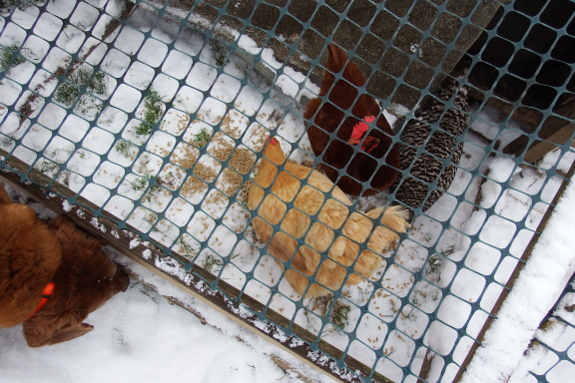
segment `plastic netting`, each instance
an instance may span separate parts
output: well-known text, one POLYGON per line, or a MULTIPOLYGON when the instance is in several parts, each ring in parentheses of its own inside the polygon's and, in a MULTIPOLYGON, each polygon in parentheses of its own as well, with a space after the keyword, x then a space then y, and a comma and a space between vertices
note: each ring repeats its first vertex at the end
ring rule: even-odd
MULTIPOLYGON (((524 262, 525 251, 573 165, 573 64, 575 60, 575 3, 568 1, 307 1, 154 1, 87 0, 63 1, 2 2, 1 34, 0 149, 2 167, 67 199, 69 205, 85 205, 97 216, 111 217, 119 228, 138 233, 137 242, 150 243, 164 255, 156 260, 156 267, 195 273, 198 268, 213 274, 208 283, 214 290, 222 280, 237 290, 232 302, 248 296, 262 305, 254 314, 267 323, 272 311, 286 319, 278 324, 287 336, 302 328, 319 364, 325 352, 342 380, 452 382, 461 372, 516 268, 524 262), (334 175, 337 184, 352 177, 364 193, 375 185, 379 170, 387 166, 401 185, 360 198, 336 197, 333 184, 326 190, 313 183, 310 174, 299 175, 296 184, 309 192, 303 201, 282 194, 280 177, 271 179, 278 185, 260 184, 265 195, 282 199, 280 204, 267 204, 272 198, 249 203, 250 186, 261 168, 269 135, 278 140, 288 160, 265 171, 293 172, 293 163, 334 175), (307 103, 319 96, 331 42, 341 48, 366 80, 351 84, 343 72, 332 73, 342 86, 321 95, 321 105, 335 104, 333 131, 326 131, 318 111, 304 119, 307 103), (363 214, 398 204, 412 206, 414 217, 409 230, 375 250, 368 241, 380 225, 381 214, 363 214), (378 129, 368 117, 387 120, 393 129, 377 139, 378 144, 401 145, 402 133, 418 119, 434 133, 402 143, 416 154, 405 163, 393 163, 392 151, 370 152, 368 138, 378 129), (415 172, 433 173, 419 197, 424 199, 441 189, 442 195, 430 208, 408 204, 398 190, 415 172), (346 214, 345 222, 358 216, 368 234, 352 234, 343 223, 328 223, 333 205, 346 214), (336 133, 349 120, 369 130, 352 146, 351 137, 336 133), (363 102, 362 93, 377 99, 375 116, 359 115, 352 106, 363 102), (322 131, 323 148, 315 154, 308 128, 315 125, 322 131), (341 261, 333 255, 342 238, 356 258, 341 261), (450 132, 440 121, 450 120, 452 112, 463 122, 461 133, 450 132), (359 252, 379 267, 361 272, 359 252), (356 176, 353 156, 364 156, 356 176), (318 283, 322 297, 307 296, 318 283), (298 266, 298 253, 313 266, 298 266), (452 171, 453 180, 443 181, 439 175, 452 171), (337 103, 338 96, 349 100, 347 108, 337 103), (350 358, 366 368, 350 367, 350 358), (273 240, 262 241, 265 229, 273 240)), ((537 346, 558 355, 554 367, 530 376, 550 383, 573 368, 572 344, 555 349, 540 338, 537 346)), ((557 318, 568 331, 573 331, 573 320, 557 318)))
POLYGON ((561 294, 559 299, 547 316, 542 321, 536 334, 531 342, 529 350, 520 366, 524 373, 528 372, 525 382, 556 382, 565 381, 574 370, 573 346, 575 342, 575 326, 573 322, 573 314, 575 310, 574 299, 574 280, 573 276, 561 294))

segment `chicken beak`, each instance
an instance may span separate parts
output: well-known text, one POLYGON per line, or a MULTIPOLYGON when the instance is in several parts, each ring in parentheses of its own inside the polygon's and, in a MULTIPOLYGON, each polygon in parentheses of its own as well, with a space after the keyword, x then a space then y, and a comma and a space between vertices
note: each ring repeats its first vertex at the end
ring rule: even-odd
POLYGON ((356 145, 360 143, 360 140, 356 139, 349 139, 347 142, 352 145, 356 145))
POLYGON ((369 136, 371 137, 367 137, 364 141, 364 144, 361 149, 369 153, 370 152, 376 147, 379 145, 380 141, 380 139, 375 137, 369 136))

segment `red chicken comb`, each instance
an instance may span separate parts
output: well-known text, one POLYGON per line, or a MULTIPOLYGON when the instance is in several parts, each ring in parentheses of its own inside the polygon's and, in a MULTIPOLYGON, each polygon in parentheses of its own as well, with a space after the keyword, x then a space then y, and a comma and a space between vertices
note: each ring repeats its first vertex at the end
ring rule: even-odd
POLYGON ((375 117, 373 116, 367 116, 363 118, 363 121, 358 122, 354 127, 352 131, 351 135, 348 141, 352 141, 356 142, 360 141, 369 128, 368 123, 371 123, 375 121, 375 117))
POLYGON ((268 142, 273 145, 277 145, 279 143, 277 139, 274 137, 270 135, 268 135, 266 139, 266 143, 268 143, 268 142))

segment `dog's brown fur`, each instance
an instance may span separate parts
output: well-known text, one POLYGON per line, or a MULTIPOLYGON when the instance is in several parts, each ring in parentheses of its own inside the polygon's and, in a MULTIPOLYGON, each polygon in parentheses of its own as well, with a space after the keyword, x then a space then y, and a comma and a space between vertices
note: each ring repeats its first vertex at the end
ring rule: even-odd
POLYGON ((66 217, 60 216, 51 221, 49 225, 40 220, 32 209, 27 206, 13 203, 4 189, 0 186, 0 328, 14 326, 23 322, 23 333, 30 347, 36 347, 54 344, 77 338, 92 330, 93 326, 82 322, 88 315, 101 306, 117 292, 125 291, 130 281, 103 252, 99 240, 82 232, 66 217), (28 318, 38 304, 43 288, 51 281, 55 283, 55 290, 47 304, 31 318, 28 318))
POLYGON ((43 289, 51 280, 60 264, 62 251, 60 242, 46 224, 38 218, 34 210, 28 206, 13 203, 4 188, 0 187, 0 327, 11 327, 23 322, 38 304, 43 289))

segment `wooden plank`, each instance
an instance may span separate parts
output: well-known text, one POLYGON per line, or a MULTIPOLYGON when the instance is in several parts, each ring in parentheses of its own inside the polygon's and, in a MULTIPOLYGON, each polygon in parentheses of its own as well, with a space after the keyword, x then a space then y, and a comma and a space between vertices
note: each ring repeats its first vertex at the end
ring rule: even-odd
MULTIPOLYGON (((10 167, 24 174, 41 185, 31 183, 25 185, 20 182, 20 175, 13 172, 0 173, 0 178, 41 204, 59 214, 64 214, 70 218, 80 227, 95 236, 100 238, 108 245, 148 269, 207 305, 231 319, 245 328, 259 335, 310 366, 323 372, 331 378, 343 383, 359 383, 361 379, 343 371, 341 376, 332 370, 331 365, 337 365, 334 359, 317 364, 310 356, 314 351, 307 343, 295 342, 297 338, 280 334, 277 328, 268 328, 267 332, 253 325, 259 321, 257 315, 241 316, 236 312, 240 302, 256 312, 262 312, 266 309, 265 305, 222 280, 218 281, 218 291, 212 291, 205 281, 212 282, 216 280, 215 276, 195 264, 187 274, 189 280, 185 281, 158 269, 155 265, 156 261, 164 257, 161 248, 140 243, 135 247, 133 240, 138 237, 137 231, 128 225, 122 230, 114 222, 121 221, 84 198, 77 196, 78 204, 68 211, 63 208, 68 200, 54 194, 46 195, 50 190, 68 198, 77 195, 64 186, 14 157, 9 157, 8 153, 0 148, 0 156, 9 158, 7 162, 10 167), (143 252, 152 253, 150 257, 143 258, 143 252), (95 216, 93 211, 99 211, 99 216, 95 216), (41 186, 50 186, 49 190, 41 186), (293 347, 297 343, 301 344, 293 347)), ((339 359, 343 357, 349 369, 364 376, 368 376, 373 373, 372 381, 378 383, 394 383, 392 381, 328 343, 271 309, 267 308, 265 317, 278 327, 288 328, 301 339, 309 343, 314 343, 331 358, 339 359)))
POLYGON ((543 113, 537 109, 526 107, 515 108, 514 104, 498 98, 491 97, 484 101, 483 95, 479 90, 472 88, 469 93, 472 102, 478 102, 492 107, 508 117, 510 114, 512 119, 526 126, 528 133, 534 133, 539 126, 538 137, 546 141, 535 140, 525 152, 529 139, 526 135, 522 135, 510 143, 503 149, 503 153, 519 157, 525 151, 524 161, 531 164, 535 164, 540 160, 548 153, 553 150, 559 145, 565 144, 572 136, 575 129, 575 125, 571 122, 575 117, 575 97, 570 97, 565 100, 562 105, 555 109, 554 113, 565 117, 554 116, 550 116, 541 124, 543 117, 543 113))
POLYGON ((535 164, 551 151, 557 148, 557 144, 565 144, 570 138, 574 132, 575 124, 570 123, 560 128, 556 131, 552 132, 551 135, 545 138, 546 141, 534 141, 525 154, 524 161, 531 164, 535 164))
POLYGON ((481 103, 490 106, 507 116, 511 115, 511 118, 520 123, 530 128, 530 132, 533 132, 541 124, 543 113, 539 110, 527 107, 520 107, 516 108, 513 104, 504 100, 494 97, 490 97, 486 100, 484 100, 484 94, 475 88, 471 88, 469 94, 471 103, 481 103))
POLYGON ((420 371, 419 376, 419 380, 418 378, 417 383, 423 383, 427 382, 428 377, 429 373, 431 370, 432 363, 436 354, 430 349, 428 348, 425 355, 420 371))
MULTIPOLYGON (((542 123, 537 136, 543 140, 535 140, 529 147, 524 155, 524 161, 528 163, 534 164, 545 156, 549 152, 555 149, 559 145, 565 144, 572 137, 575 127, 571 121, 575 118, 575 97, 570 97, 559 107, 553 111, 557 114, 566 117, 550 116, 542 123)), ((525 150, 529 141, 528 136, 522 135, 505 147, 503 151, 506 154, 520 156, 525 150)))

